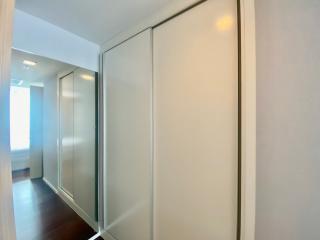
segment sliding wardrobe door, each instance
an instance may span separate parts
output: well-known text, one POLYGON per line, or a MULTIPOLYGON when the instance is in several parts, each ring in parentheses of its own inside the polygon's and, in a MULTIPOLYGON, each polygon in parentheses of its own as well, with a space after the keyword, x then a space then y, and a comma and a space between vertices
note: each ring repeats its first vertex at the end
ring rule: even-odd
POLYGON ((60 142, 60 165, 60 184, 62 189, 69 195, 73 198, 73 192, 74 154, 74 98, 74 74, 72 73, 60 79, 60 142))
POLYGON ((105 88, 106 128, 106 167, 105 171, 106 177, 105 216, 106 226, 110 234, 119 240, 150 240, 151 232, 151 167, 151 116, 152 62, 151 39, 151 31, 147 30, 110 50, 104 54, 104 69, 103 67, 105 88))
POLYGON ((155 125, 154 186, 154 216, 155 224, 154 228, 155 240, 235 240, 237 223, 238 119, 238 94, 237 29, 237 0, 216 0, 205 2, 159 26, 154 29, 154 121, 155 125))
POLYGON ((79 207, 89 216, 91 220, 95 220, 95 202, 96 204, 95 195, 95 151, 95 132, 96 134, 95 123, 96 112, 95 103, 95 73, 93 72, 78 68, 74 72, 74 181, 73 185, 74 189, 74 200, 79 207))

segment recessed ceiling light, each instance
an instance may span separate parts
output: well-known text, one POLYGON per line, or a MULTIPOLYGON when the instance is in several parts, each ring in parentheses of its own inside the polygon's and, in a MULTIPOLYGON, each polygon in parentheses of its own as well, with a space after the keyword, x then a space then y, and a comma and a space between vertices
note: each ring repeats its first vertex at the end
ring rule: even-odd
POLYGON ((80 78, 84 78, 82 79, 90 81, 94 80, 94 77, 90 75, 84 74, 80 76, 82 77, 80 78))
POLYGON ((23 64, 30 66, 35 66, 37 63, 29 60, 25 60, 24 59, 23 64))

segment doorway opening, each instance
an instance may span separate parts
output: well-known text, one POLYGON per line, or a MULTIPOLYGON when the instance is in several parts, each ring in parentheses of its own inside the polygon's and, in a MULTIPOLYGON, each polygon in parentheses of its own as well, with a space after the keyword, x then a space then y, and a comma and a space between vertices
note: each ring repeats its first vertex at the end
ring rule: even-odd
POLYGON ((23 82, 19 82, 16 84, 13 82, 10 87, 10 147, 12 159, 12 163, 13 175, 16 181, 21 178, 28 178, 30 175, 29 152, 30 148, 30 87, 21 86, 23 82))
POLYGON ((95 235, 97 231, 95 197, 95 126, 95 101, 95 73, 75 66, 13 49, 12 52, 10 98, 10 144, 12 167, 13 191, 16 231, 17 240, 28 239, 81 239, 85 240, 95 235), (80 189, 75 182, 74 196, 68 197, 63 189, 64 185, 61 174, 72 183, 77 181, 87 188, 80 189), (76 77, 69 79, 75 87, 71 89, 65 89, 60 86, 60 78, 67 75, 76 77), (63 125, 64 135, 60 135, 62 125, 65 119, 81 119, 80 123, 76 121, 63 125), (64 119, 60 118, 60 109, 64 109, 65 105, 69 107, 64 119), (78 158, 73 158, 77 153, 77 149, 84 149, 86 154, 80 154, 78 158), (77 137, 66 133, 72 133, 76 131, 83 134, 77 137), (71 169, 65 169, 64 165, 68 165, 71 169), (64 157, 67 151, 69 153, 68 157, 64 157), (86 118, 87 114, 91 118, 86 118), (63 164, 59 164, 61 159, 63 164))

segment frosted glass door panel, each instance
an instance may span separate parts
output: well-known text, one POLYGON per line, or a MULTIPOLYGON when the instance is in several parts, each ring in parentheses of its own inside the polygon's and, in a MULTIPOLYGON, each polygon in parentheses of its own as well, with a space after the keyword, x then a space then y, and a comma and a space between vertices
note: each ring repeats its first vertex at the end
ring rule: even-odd
POLYGON ((151 34, 150 29, 115 47, 104 54, 104 76, 106 103, 106 169, 106 196, 105 209, 106 225, 109 233, 119 240, 150 240, 151 230, 151 206, 150 202, 151 196, 151 101, 152 67, 151 34))
POLYGON ((60 137, 61 142, 60 157, 61 157, 60 176, 61 186, 64 191, 72 197, 73 195, 73 187, 74 151, 73 145, 74 139, 74 84, 74 74, 72 73, 60 79, 60 137))
POLYGON ((81 69, 77 69, 74 73, 74 185, 74 199, 77 205, 93 220, 95 220, 95 145, 95 115, 96 117, 95 108, 95 73, 93 72, 81 69))
POLYGON ((237 46, 237 1, 231 0, 216 0, 206 2, 161 25, 154 30, 154 93, 155 149, 154 169, 155 189, 154 216, 155 224, 154 228, 155 240, 236 240, 237 212, 237 138, 238 110, 237 93, 238 89, 237 46))

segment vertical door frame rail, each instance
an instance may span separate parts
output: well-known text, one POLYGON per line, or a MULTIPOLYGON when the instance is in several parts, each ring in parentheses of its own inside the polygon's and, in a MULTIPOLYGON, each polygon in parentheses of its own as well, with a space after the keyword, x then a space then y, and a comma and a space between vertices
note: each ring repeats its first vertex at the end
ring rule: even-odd
POLYGON ((241 240, 255 240, 255 222, 256 200, 256 56, 255 23, 255 0, 238 0, 239 35, 240 33, 239 43, 240 57, 239 61, 240 65, 241 94, 241 170, 241 205, 240 207, 241 211, 240 222, 241 226, 240 237, 241 240))
MULTIPOLYGON (((255 11, 254 0, 236 0, 238 9, 238 37, 239 87, 239 161, 238 214, 238 223, 237 240, 255 240, 255 210, 256 188, 256 60, 255 37, 255 11)), ((103 126, 105 115, 104 108, 105 102, 103 72, 103 54, 109 50, 119 45, 149 28, 153 28, 166 21, 202 3, 210 0, 182 0, 176 1, 161 10, 154 15, 135 26, 121 33, 103 44, 101 48, 100 58, 99 81, 99 174, 99 220, 100 234, 106 233, 103 229, 104 225, 104 218, 103 214, 104 202, 103 190, 104 190, 105 177, 103 172, 105 161, 105 143, 105 126, 103 126)))
POLYGON ((9 97, 11 54, 12 40, 14 5, 14 0, 0 0, 0 239, 15 240, 16 238, 13 208, 13 196, 12 187, 10 149, 9 117, 9 97))

